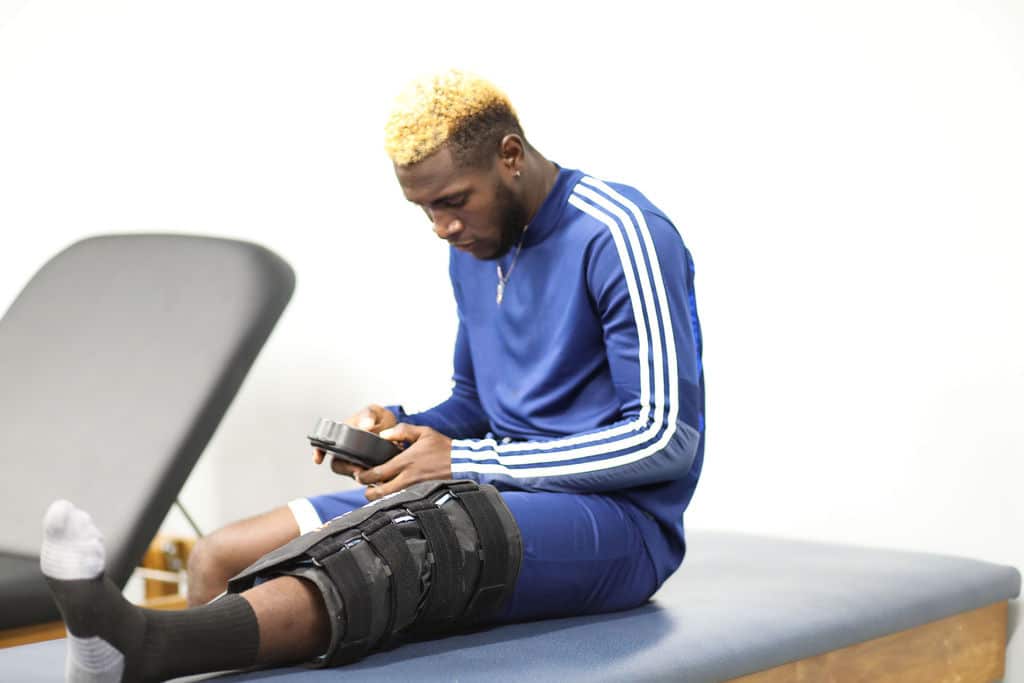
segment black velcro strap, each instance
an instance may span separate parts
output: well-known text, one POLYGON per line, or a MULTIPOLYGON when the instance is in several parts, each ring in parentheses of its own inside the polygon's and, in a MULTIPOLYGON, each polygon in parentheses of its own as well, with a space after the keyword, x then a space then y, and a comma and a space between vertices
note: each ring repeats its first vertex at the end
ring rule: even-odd
POLYGON ((389 623, 384 633, 393 633, 407 627, 415 619, 420 589, 420 577, 417 567, 403 535, 396 525, 392 523, 383 527, 375 533, 368 537, 369 542, 384 561, 389 570, 391 594, 391 613, 389 623))
POLYGON ((371 517, 360 525, 359 530, 365 538, 366 537, 377 532, 381 529, 390 526, 392 523, 391 517, 383 511, 371 517))
POLYGON ((373 643, 371 639, 371 605, 368 582, 352 553, 346 549, 323 558, 322 564, 341 594, 346 620, 345 635, 338 649, 331 657, 331 666, 356 660, 364 656, 373 643))
POLYGON ((431 573, 431 584, 421 617, 427 620, 450 620, 458 616, 461 602, 458 598, 458 580, 463 571, 464 558, 458 544, 455 530, 446 513, 432 504, 414 513, 420 524, 420 528, 434 557, 433 567, 431 573))
POLYGON ((476 591, 464 613, 465 617, 473 621, 495 614, 500 607, 510 586, 506 586, 509 564, 509 554, 503 526, 487 495, 480 490, 458 493, 458 498, 465 507, 477 530, 481 546, 481 566, 476 591))

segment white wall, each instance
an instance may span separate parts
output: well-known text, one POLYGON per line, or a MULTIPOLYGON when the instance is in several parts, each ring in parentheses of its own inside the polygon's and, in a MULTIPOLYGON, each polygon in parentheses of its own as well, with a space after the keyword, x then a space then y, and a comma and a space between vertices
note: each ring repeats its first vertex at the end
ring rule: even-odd
POLYGON ((419 213, 403 201, 381 148, 381 127, 392 96, 406 78, 451 63, 485 74, 509 91, 536 146, 560 163, 638 186, 673 216, 695 256, 706 345, 708 428, 706 470, 689 518, 690 525, 970 555, 1023 567, 1021 481, 1024 474, 1024 317, 1021 312, 1024 211, 1024 6, 1018 2, 921 2, 517 3, 500 12, 479 3, 181 2, 9 0, 0 39, 0 310, 46 257, 76 238, 97 232, 172 230, 242 237, 271 246, 291 262, 300 277, 295 297, 182 495, 206 529, 340 483, 308 463, 303 435, 319 414, 343 416, 371 399, 423 407, 447 393, 454 318, 446 277, 446 253, 419 213), (362 312, 380 331, 369 335, 331 321, 339 312, 362 312))

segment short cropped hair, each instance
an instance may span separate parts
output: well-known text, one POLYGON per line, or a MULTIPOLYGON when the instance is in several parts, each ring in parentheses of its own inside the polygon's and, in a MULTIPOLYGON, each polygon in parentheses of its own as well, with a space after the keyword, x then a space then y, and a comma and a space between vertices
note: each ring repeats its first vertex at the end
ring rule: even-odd
POLYGON ((448 143, 456 163, 462 166, 480 166, 499 152, 501 140, 507 135, 513 133, 524 136, 515 111, 505 94, 491 83, 477 76, 454 69, 414 81, 400 94, 385 127, 385 148, 392 161, 399 166, 411 165, 423 160, 448 143))

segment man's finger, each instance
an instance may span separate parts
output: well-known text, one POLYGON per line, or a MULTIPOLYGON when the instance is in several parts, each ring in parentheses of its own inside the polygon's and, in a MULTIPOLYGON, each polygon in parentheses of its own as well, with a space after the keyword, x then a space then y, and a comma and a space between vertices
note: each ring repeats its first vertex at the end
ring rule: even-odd
POLYGON ((315 448, 313 452, 313 460, 316 465, 319 465, 323 462, 325 453, 322 449, 315 448))
POLYGON ((374 415, 370 408, 366 407, 361 409, 344 420, 344 424, 360 429, 367 429, 367 426, 372 427, 376 420, 374 415))
POLYGON ((358 481, 363 484, 378 484, 389 481, 399 476, 399 475, 411 461, 409 450, 393 457, 386 462, 378 466, 363 471, 359 473, 358 481))
POLYGON ((395 415, 388 408, 375 404, 370 404, 367 409, 374 415, 375 423, 371 431, 378 432, 382 430, 395 425, 398 421, 395 415))
POLYGON ((408 485, 406 482, 407 477, 404 471, 393 479, 382 484, 372 486, 367 488, 365 494, 368 501, 376 500, 382 497, 401 490, 408 485))
POLYGON ((331 468, 335 473, 352 477, 358 480, 364 469, 364 468, 336 457, 332 457, 331 468))
POLYGON ((404 423, 400 423, 392 427, 384 430, 379 433, 379 437, 389 440, 399 442, 405 441, 410 442, 414 442, 425 432, 427 428, 415 425, 404 423))

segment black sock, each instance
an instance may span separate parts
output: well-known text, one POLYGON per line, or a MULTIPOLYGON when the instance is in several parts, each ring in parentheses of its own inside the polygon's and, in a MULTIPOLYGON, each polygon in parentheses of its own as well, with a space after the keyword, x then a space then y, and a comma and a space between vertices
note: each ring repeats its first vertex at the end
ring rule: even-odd
POLYGON ((247 667, 255 664, 259 643, 259 631, 256 616, 248 602, 239 595, 229 594, 207 605, 181 611, 165 611, 145 609, 128 603, 114 584, 102 576, 93 579, 63 580, 46 578, 70 633, 79 638, 99 637, 124 654, 125 666, 122 680, 126 682, 163 680, 179 676, 247 667))

